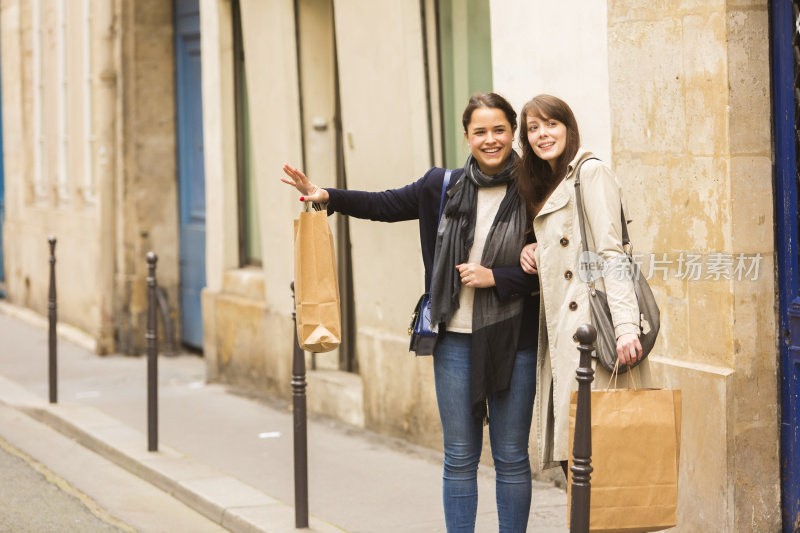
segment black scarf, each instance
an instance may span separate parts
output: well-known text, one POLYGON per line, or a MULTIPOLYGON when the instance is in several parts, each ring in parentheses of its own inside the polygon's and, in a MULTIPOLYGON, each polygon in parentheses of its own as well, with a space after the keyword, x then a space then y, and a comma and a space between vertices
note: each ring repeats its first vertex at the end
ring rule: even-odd
MULTIPOLYGON (((524 243, 527 224, 527 211, 518 193, 513 171, 517 156, 513 150, 505 169, 493 176, 487 176, 481 171, 471 154, 466 161, 462 178, 448 192, 449 197, 438 229, 431 286, 431 322, 441 326, 447 322, 458 308, 461 280, 455 265, 466 262, 474 240, 478 188, 508 184, 506 193, 500 205, 485 242, 480 264, 487 268, 519 264, 519 256, 524 243)), ((471 335, 472 353, 471 397, 473 417, 487 423, 487 400, 488 396, 506 393, 509 389, 518 343, 524 299, 516 298, 501 303, 494 288, 476 288, 474 297, 471 335)))

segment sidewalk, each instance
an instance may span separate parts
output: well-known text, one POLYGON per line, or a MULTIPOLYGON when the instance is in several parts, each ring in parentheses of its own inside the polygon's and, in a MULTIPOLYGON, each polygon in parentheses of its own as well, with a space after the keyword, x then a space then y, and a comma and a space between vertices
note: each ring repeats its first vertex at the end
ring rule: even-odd
MULTIPOLYGON (((292 440, 292 416, 289 404, 256 400, 231 392, 225 386, 205 383, 205 365, 200 357, 188 355, 159 359, 159 452, 147 452, 146 357, 99 356, 60 338, 58 348, 58 405, 48 404, 47 330, 1 311, 10 309, 5 303, 0 309, 0 404, 10 405, 51 426, 172 495, 231 531, 294 531, 294 494, 292 440)), ((318 417, 309 416, 308 431, 310 531, 325 532, 445 532, 441 504, 441 453, 318 417)), ((533 503, 528 532, 566 533, 566 495, 561 489, 534 481, 533 503)), ((476 532, 497 531, 493 470, 482 466, 479 475, 479 505, 476 532)))

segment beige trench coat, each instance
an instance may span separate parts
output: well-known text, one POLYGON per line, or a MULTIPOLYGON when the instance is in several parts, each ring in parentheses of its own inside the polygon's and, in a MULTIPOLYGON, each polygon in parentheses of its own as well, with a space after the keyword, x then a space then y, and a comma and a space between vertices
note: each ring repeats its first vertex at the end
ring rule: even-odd
MULTIPOLYGON (((576 165, 593 154, 580 150, 569 166, 567 175, 551 195, 532 223, 538 243, 535 255, 540 281, 540 314, 537 373, 537 388, 534 408, 539 449, 539 469, 557 466, 572 453, 568 448, 569 406, 571 391, 577 390, 576 371, 579 364, 579 353, 573 336, 580 324, 591 323, 588 288, 579 274, 579 255, 583 250, 574 188, 576 165)), ((589 249, 599 254, 606 261, 612 261, 623 253, 621 238, 621 188, 617 177, 607 164, 596 159, 585 162, 581 169, 581 184, 589 249)), ((624 333, 638 333, 638 309, 632 282, 612 275, 599 280, 596 287, 606 291, 617 338, 624 333)), ((593 388, 607 388, 610 375, 593 360, 596 373, 593 388)), ((646 359, 639 367, 642 386, 650 386, 649 366, 646 359)), ((627 385, 628 379, 624 376, 618 380, 619 386, 627 385)))

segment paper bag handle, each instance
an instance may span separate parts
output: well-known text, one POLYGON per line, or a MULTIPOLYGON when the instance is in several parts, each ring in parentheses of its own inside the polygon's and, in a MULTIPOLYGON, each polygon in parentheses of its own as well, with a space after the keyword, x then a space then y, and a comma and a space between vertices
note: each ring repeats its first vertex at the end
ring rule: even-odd
MULTIPOLYGON (((610 390, 612 379, 614 383, 614 389, 618 388, 617 387, 617 381, 619 365, 619 359, 616 359, 614 368, 610 377, 606 388, 606 392, 610 390)), ((638 369, 638 365, 637 367, 629 368, 628 373, 628 388, 634 390, 638 390, 639 387, 636 383, 636 379, 631 375, 633 371, 638 369)))

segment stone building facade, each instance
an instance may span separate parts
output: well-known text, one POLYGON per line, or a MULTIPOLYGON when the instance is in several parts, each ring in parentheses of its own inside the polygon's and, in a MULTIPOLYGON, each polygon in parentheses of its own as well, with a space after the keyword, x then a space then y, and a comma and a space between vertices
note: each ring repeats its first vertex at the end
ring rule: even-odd
POLYGON ((172 5, 161 0, 129 2, 42 0, 11 0, 0 3, 2 58, 5 187, 4 254, 7 301, 46 314, 49 271, 47 237, 56 236, 57 279, 59 320, 85 331, 97 353, 142 353, 146 300, 146 253, 152 249, 160 256, 158 279, 173 304, 170 319, 174 321, 178 286, 177 251, 175 114, 172 5))
MULTIPOLYGON (((259 393, 290 397, 292 342, 292 222, 299 210, 296 194, 278 180, 284 161, 300 166, 320 185, 379 191, 408 184, 433 165, 461 166, 466 149, 460 129, 460 111, 470 92, 493 89, 507 96, 518 110, 532 95, 547 92, 564 98, 576 113, 584 146, 611 162, 623 182, 632 218, 631 235, 662 309, 662 334, 651 357, 658 385, 684 391, 678 531, 776 531, 792 522, 791 487, 781 481, 788 447, 781 444, 781 383, 794 369, 781 364, 781 243, 776 236, 783 191, 775 185, 775 91, 770 51, 776 40, 776 8, 789 0, 578 1, 551 5, 523 0, 442 0, 349 2, 337 0, 197 0, 202 99, 202 159, 205 239, 202 302, 202 346, 209 378, 259 393)), ((59 20, 80 27, 88 22, 56 0, 3 0, 0 31, 7 215, 3 251, 9 301, 44 312, 46 289, 46 234, 59 230, 63 319, 95 337, 99 352, 134 349, 144 307, 144 253, 151 248, 160 254, 159 274, 180 325, 183 270, 180 163, 181 58, 175 44, 183 27, 177 16, 186 2, 84 0, 90 30, 75 33, 90 42, 88 57, 78 38, 59 49, 59 20), (68 77, 78 88, 59 91, 59 71, 90 72, 68 77), (55 111, 72 97, 64 127, 55 111)), ((351 423, 438 449, 441 443, 430 359, 408 355, 405 328, 424 279, 415 222, 384 224, 333 216, 329 220, 336 237, 346 337, 337 353, 307 354, 310 409, 351 423)))

